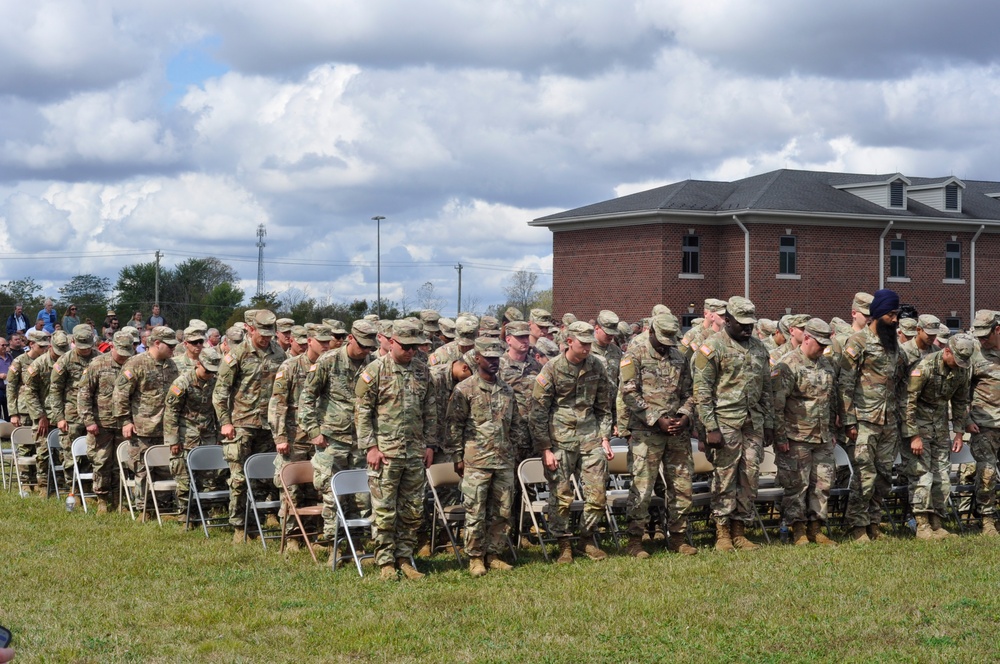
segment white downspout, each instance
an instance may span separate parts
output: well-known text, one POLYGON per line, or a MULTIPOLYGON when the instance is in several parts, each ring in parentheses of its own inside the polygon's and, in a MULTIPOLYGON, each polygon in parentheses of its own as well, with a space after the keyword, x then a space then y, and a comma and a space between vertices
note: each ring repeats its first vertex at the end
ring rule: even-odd
POLYGON ((884 240, 893 225, 894 221, 890 220, 888 224, 880 236, 879 257, 879 288, 880 290, 884 288, 885 271, 884 270, 884 240))
POLYGON ((750 235, 748 230, 734 213, 733 218, 735 222, 744 233, 745 246, 744 251, 744 259, 745 263, 744 276, 745 287, 744 297, 749 300, 750 298, 750 235))
POLYGON ((985 227, 983 223, 973 237, 970 244, 970 313, 968 329, 972 329, 972 325, 975 315, 975 295, 976 273, 976 241, 983 231, 985 227))

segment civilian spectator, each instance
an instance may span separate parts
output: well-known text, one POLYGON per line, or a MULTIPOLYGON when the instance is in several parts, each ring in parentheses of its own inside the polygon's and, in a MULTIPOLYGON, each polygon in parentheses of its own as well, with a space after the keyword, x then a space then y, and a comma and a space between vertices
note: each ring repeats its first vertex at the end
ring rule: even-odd
POLYGON ((44 332, 45 319, 39 316, 36 320, 34 327, 35 330, 44 332))
POLYGON ((149 329, 140 331, 140 344, 136 348, 136 352, 137 354, 145 352, 147 349, 147 343, 150 332, 149 329))
POLYGON ((152 308, 152 315, 147 319, 147 324, 150 328, 165 325, 165 321, 161 314, 161 310, 159 304, 154 304, 152 308))
POLYGON ((9 415, 7 405, 7 384, 6 380, 9 367, 14 358, 10 351, 8 341, 0 336, 0 420, 9 421, 9 415))
POLYGON ((8 318, 6 324, 6 333, 8 338, 17 333, 22 333, 26 332, 29 326, 27 319, 23 313, 23 305, 19 303, 15 305, 15 310, 8 318))
POLYGON ((66 312, 62 318, 62 329, 65 331, 72 331, 76 326, 80 324, 80 320, 78 316, 78 310, 76 304, 70 304, 66 312))
POLYGON ((210 328, 206 333, 206 343, 207 347, 217 347, 221 341, 221 335, 218 329, 214 328, 210 328))
POLYGON ((36 318, 41 319, 44 321, 43 329, 51 334, 55 331, 55 326, 58 321, 58 316, 52 300, 48 298, 46 298, 43 309, 39 311, 36 318))
POLYGON ((16 358, 25 352, 25 339, 23 334, 17 333, 10 337, 9 344, 9 350, 13 358, 16 358))
POLYGON ((119 321, 114 311, 109 311, 102 328, 102 339, 109 341, 113 341, 114 334, 119 331, 119 321))
POLYGON ((143 317, 141 311, 135 311, 131 319, 128 324, 129 325, 139 330, 143 329, 145 325, 143 321, 143 317))

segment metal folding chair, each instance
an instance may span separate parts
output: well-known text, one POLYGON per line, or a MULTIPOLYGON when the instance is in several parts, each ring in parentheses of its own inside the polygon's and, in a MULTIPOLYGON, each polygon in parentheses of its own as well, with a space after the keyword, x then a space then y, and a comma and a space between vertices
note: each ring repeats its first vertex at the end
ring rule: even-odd
POLYGON ((254 493, 253 486, 260 480, 273 480, 274 474, 274 463, 277 453, 271 452, 251 455, 244 464, 244 474, 246 481, 247 498, 244 519, 244 524, 249 524, 251 512, 253 514, 254 522, 263 547, 266 551, 266 539, 281 539, 281 534, 266 534, 273 531, 265 531, 260 517, 262 513, 271 512, 277 514, 281 506, 281 500, 259 501, 254 493))
MULTIPOLYGON (((548 544, 554 542, 554 537, 545 538, 545 534, 549 533, 547 522, 548 508, 548 483, 545 477, 543 463, 540 457, 523 460, 516 471, 521 490, 522 502, 521 513, 519 517, 519 531, 523 537, 527 536, 524 526, 524 516, 527 512, 532 524, 532 533, 538 541, 545 559, 549 561, 547 549, 548 544)), ((570 512, 582 514, 584 507, 584 501, 578 498, 570 504, 570 512)), ((577 490, 576 485, 574 480, 574 489, 577 490)))
MULTIPOLYGON (((838 469, 845 467, 848 469, 848 479, 845 486, 833 486, 830 491, 829 502, 836 500, 838 504, 842 504, 841 515, 841 522, 843 525, 846 512, 846 506, 850 493, 850 486, 853 479, 853 466, 845 449, 839 445, 835 445, 834 452, 835 467, 838 469)), ((827 518, 827 530, 828 536, 832 538, 832 532, 830 523, 831 519, 827 518)), ((829 516, 829 505, 828 507, 828 518, 829 516)), ((835 478, 839 473, 835 473, 835 478)))
POLYGON ((170 492, 176 496, 177 484, 174 479, 154 479, 158 468, 161 475, 169 476, 169 466, 170 454, 168 445, 155 445, 146 449, 144 456, 145 467, 147 473, 142 520, 145 521, 150 499, 151 497, 158 523, 162 528, 162 519, 159 501, 156 494, 170 492))
POLYGON ((85 491, 83 483, 85 481, 90 482, 92 487, 94 477, 92 472, 82 472, 77 458, 82 458, 89 459, 87 449, 87 436, 80 436, 74 440, 71 446, 71 451, 76 492, 85 513, 88 511, 86 498, 96 498, 96 493, 85 491))
POLYGON ((0 420, 0 477, 4 489, 7 490, 13 485, 13 478, 8 470, 8 466, 12 471, 15 467, 13 462, 14 452, 12 448, 11 435, 15 427, 9 422, 0 420))
MULTIPOLYGON (((374 558, 374 554, 366 554, 359 556, 351 532, 352 528, 359 533, 367 533, 370 539, 372 523, 371 519, 361 517, 348 519, 342 497, 352 497, 358 494, 366 494, 370 493, 367 476, 367 471, 363 469, 351 469, 337 472, 331 480, 331 491, 337 508, 337 522, 332 551, 338 551, 342 529, 350 550, 352 559, 360 576, 363 576, 361 559, 374 558)), ((335 572, 338 563, 348 557, 333 555, 331 559, 331 567, 335 572)))
POLYGON ((47 497, 51 496, 53 492, 57 499, 61 499, 59 488, 59 482, 57 477, 57 473, 62 473, 64 483, 66 479, 66 462, 64 459, 62 463, 57 463, 56 459, 62 459, 63 453, 60 441, 60 436, 61 432, 57 429, 51 429, 48 434, 46 440, 49 455, 48 472, 49 479, 47 497))
MULTIPOLYGON (((609 528, 616 547, 620 546, 621 531, 616 517, 625 515, 630 488, 632 473, 629 462, 629 447, 621 445, 612 445, 613 458, 608 461, 608 486, 606 490, 606 516, 609 528)), ((650 507, 661 508, 662 514, 663 499, 654 495, 651 501, 650 507)), ((622 438, 617 438, 613 441, 624 442, 622 438)))
POLYGON ((22 482, 20 470, 37 466, 37 459, 36 455, 21 456, 18 451, 18 446, 35 447, 35 440, 31 427, 23 426, 14 429, 11 434, 11 447, 13 464, 10 471, 12 475, 10 487, 12 487, 14 478, 16 478, 19 494, 22 498, 27 497, 29 489, 35 485, 26 485, 22 482))
POLYGON ((228 511, 225 517, 206 517, 202 503, 217 503, 224 502, 227 506, 230 498, 230 492, 229 488, 203 491, 198 489, 198 473, 228 471, 229 467, 223 456, 222 447, 218 445, 205 445, 194 448, 188 452, 186 462, 189 478, 189 493, 188 498, 185 529, 190 527, 192 512, 192 501, 196 505, 199 519, 207 539, 209 535, 208 527, 228 527, 228 511))
POLYGON ((283 553, 288 535, 287 522, 289 512, 293 515, 298 526, 299 533, 307 547, 314 562, 318 563, 310 536, 318 533, 314 531, 307 531, 301 517, 322 517, 323 505, 296 506, 291 493, 291 487, 297 485, 306 485, 313 486, 314 471, 310 461, 306 460, 289 463, 283 466, 279 472, 279 476, 285 508, 285 514, 282 520, 282 530, 280 550, 283 553))
POLYGON ((464 525, 466 515, 464 505, 443 505, 437 490, 460 486, 461 478, 455 471, 452 462, 434 464, 426 470, 428 487, 432 495, 436 519, 432 519, 431 546, 433 551, 436 537, 438 519, 450 542, 458 563, 462 565, 456 531, 464 525))
POLYGON ((975 484, 959 484, 958 467, 964 464, 975 463, 975 459, 967 440, 958 453, 952 452, 950 461, 954 470, 951 474, 952 480, 950 493, 947 500, 952 515, 960 532, 965 532, 958 506, 958 501, 963 498, 970 498, 970 504, 969 514, 974 513, 975 484))
POLYGON ((784 494, 784 488, 776 484, 777 468, 773 448, 764 448, 763 455, 760 465, 760 477, 766 481, 759 483, 757 495, 754 501, 754 515, 764 534, 766 543, 771 543, 763 518, 757 506, 762 505, 769 505, 768 514, 772 514, 784 494))
POLYGON ((130 448, 131 446, 129 442, 122 442, 116 449, 116 458, 119 470, 119 511, 122 511, 125 505, 127 505, 132 521, 136 519, 134 507, 132 499, 136 484, 134 469, 130 454, 130 448))

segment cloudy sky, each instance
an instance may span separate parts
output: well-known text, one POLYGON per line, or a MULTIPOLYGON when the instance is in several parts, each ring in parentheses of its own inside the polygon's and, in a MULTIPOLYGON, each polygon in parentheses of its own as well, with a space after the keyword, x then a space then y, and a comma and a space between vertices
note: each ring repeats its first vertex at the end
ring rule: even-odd
POLYGON ((345 300, 376 295, 376 233, 372 216, 381 214, 382 295, 399 300, 431 280, 447 314, 455 314, 456 263, 463 263, 463 294, 486 306, 502 300, 505 281, 517 268, 537 271, 541 288, 551 283, 551 233, 525 225, 536 217, 685 178, 734 179, 783 167, 1000 180, 998 2, 846 1, 841 2, 689 0, 288 0, 279 3, 253 0, 0 0, 0 282, 31 275, 51 292, 73 275, 90 272, 115 279, 120 266, 164 253, 167 266, 193 256, 218 255, 237 269, 249 294, 256 288, 256 226, 266 224, 267 290, 299 289, 315 297, 345 300))

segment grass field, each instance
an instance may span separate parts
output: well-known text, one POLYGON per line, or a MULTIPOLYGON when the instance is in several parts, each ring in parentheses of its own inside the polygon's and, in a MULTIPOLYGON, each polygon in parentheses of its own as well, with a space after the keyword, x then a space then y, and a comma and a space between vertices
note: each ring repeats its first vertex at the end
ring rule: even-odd
POLYGON ((119 515, 69 514, 57 502, 0 493, 0 623, 13 630, 19 662, 132 662, 395 661, 591 662, 996 661, 1000 616, 1000 547, 976 535, 933 544, 897 537, 864 546, 843 545, 835 550, 772 545, 758 552, 721 555, 705 549, 693 558, 658 553, 645 562, 616 555, 602 564, 584 560, 565 567, 545 564, 537 553, 525 555, 519 568, 474 581, 445 554, 422 566, 432 572, 423 581, 388 584, 353 572, 314 566, 305 551, 285 558, 254 543, 233 548, 226 531, 214 532, 210 541, 175 524, 137 524, 119 515))

